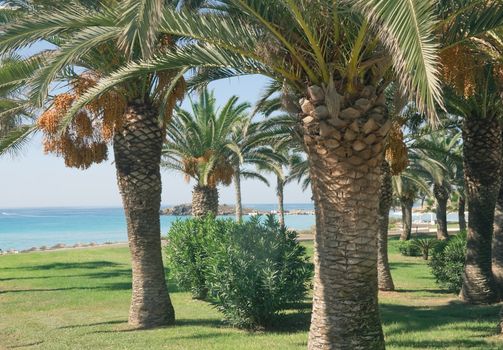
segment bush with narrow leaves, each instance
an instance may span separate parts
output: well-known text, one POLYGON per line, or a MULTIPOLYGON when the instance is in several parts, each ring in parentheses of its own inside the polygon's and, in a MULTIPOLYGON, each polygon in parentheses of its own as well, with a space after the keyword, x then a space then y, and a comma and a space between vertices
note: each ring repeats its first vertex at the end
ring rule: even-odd
POLYGON ((226 225, 227 232, 224 236, 213 237, 207 247, 211 253, 207 258, 208 268, 206 278, 210 296, 214 304, 224 315, 227 322, 237 327, 251 329, 265 328, 271 325, 277 313, 293 304, 303 301, 308 290, 308 285, 312 275, 312 265, 308 261, 304 247, 297 242, 296 233, 281 226, 273 216, 267 216, 263 222, 258 218, 254 218, 247 222, 240 224, 226 225))
POLYGON ((231 222, 220 220, 216 220, 211 216, 203 218, 198 218, 183 220, 179 220, 173 223, 167 237, 168 243, 165 249, 165 256, 169 274, 181 289, 190 291, 194 299, 204 299, 207 295, 206 277, 207 264, 206 259, 208 255, 207 246, 209 239, 218 239, 219 236, 225 235, 231 222))
POLYGON ((462 276, 464 267, 466 252, 466 233, 463 232, 446 241, 440 241, 434 248, 428 265, 429 265, 437 283, 441 286, 452 292, 457 293, 461 290, 462 284, 462 276))

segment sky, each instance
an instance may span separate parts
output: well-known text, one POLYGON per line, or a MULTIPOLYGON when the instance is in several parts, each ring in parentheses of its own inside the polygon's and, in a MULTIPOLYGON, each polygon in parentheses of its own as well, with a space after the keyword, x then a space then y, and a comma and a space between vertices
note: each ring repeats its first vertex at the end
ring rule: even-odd
MULTIPOLYGON (((0 208, 45 207, 117 207, 122 205, 116 182, 115 171, 113 163, 113 150, 109 148, 109 160, 101 164, 94 165, 86 170, 81 170, 65 167, 63 160, 52 155, 45 155, 42 150, 40 135, 32 139, 19 156, 0 156, 0 208)), ((220 106, 233 95, 239 96, 241 101, 256 102, 267 81, 263 76, 249 76, 218 81, 210 84, 210 89, 214 89, 217 102, 220 106)), ((180 173, 163 170, 162 175, 163 190, 162 195, 162 205, 172 205, 190 202, 193 183, 187 184, 180 173)), ((274 187, 269 187, 258 181, 242 180, 242 203, 276 203, 274 187)), ((303 192, 300 185, 292 183, 285 188, 285 203, 311 203, 311 194, 309 190, 303 192)), ((228 187, 219 187, 220 203, 233 204, 235 196, 233 186, 228 187)), ((274 177, 268 176, 270 183, 274 185, 274 177)))

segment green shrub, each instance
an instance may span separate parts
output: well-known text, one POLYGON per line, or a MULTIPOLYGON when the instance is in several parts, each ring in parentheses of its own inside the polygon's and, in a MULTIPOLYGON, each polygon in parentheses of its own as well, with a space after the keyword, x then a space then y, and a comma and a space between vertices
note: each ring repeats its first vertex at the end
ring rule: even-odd
POLYGON ((466 252, 466 233, 461 232, 447 241, 440 241, 434 248, 429 263, 428 263, 435 278, 437 283, 441 286, 452 292, 457 293, 461 290, 462 282, 462 276, 464 267, 466 252))
POLYGON ((415 244, 413 240, 407 240, 405 241, 399 241, 398 245, 398 249, 401 254, 405 256, 421 256, 422 254, 420 248, 415 244))
POLYGON ((224 235, 230 223, 226 221, 217 221, 211 216, 204 218, 198 218, 183 220, 178 220, 172 224, 167 238, 168 242, 165 251, 166 261, 170 277, 174 279, 179 287, 192 293, 193 298, 198 299, 205 299, 207 294, 206 277, 207 262, 206 264, 207 252, 206 246, 210 237, 216 238, 221 235, 224 235))
POLYGON ((213 303, 224 315, 226 320, 234 326, 251 329, 261 328, 269 326, 277 313, 292 304, 303 301, 308 289, 308 284, 312 276, 312 267, 305 254, 305 248, 296 241, 296 233, 280 226, 273 216, 267 216, 263 224, 260 218, 254 218, 247 222, 227 226, 228 231, 225 236, 212 239, 208 247, 212 252, 208 257, 207 283, 213 303))

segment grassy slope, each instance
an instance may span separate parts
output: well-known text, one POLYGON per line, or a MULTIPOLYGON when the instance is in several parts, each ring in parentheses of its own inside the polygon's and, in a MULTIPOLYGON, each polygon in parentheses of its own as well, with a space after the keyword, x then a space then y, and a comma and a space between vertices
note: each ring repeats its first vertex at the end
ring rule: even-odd
MULTIPOLYGON (((249 333, 229 328, 221 323, 219 313, 206 303, 191 300, 188 294, 178 291, 171 284, 170 289, 179 324, 175 327, 144 331, 128 331, 127 318, 130 289, 130 274, 127 248, 98 248, 91 249, 13 255, 0 257, 0 348, 61 349, 215 349, 223 350, 254 349, 305 349, 306 345, 309 317, 309 302, 300 310, 291 310, 282 320, 278 328, 269 332, 249 333)), ((398 255, 395 242, 391 242, 390 256, 397 292, 381 294, 382 314, 388 349, 458 349, 462 348, 483 349, 503 349, 503 341, 494 336, 499 306, 469 307, 458 302, 454 295, 444 293, 436 287, 424 262, 419 258, 408 258, 398 255)))

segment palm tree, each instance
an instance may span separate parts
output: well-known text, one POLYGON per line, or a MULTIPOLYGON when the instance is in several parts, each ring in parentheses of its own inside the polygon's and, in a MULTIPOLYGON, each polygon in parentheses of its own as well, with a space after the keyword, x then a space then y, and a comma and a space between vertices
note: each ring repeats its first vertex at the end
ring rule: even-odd
POLYGON ((233 141, 232 134, 240 127, 247 117, 248 103, 239 103, 236 96, 231 97, 221 109, 216 108, 214 94, 205 89, 200 93, 197 103, 190 100, 191 112, 177 107, 167 135, 167 139, 163 151, 163 166, 184 173, 187 180, 192 177, 196 182, 192 194, 192 215, 197 216, 204 216, 210 213, 218 215, 218 184, 230 185, 235 172, 235 158, 242 159, 240 147, 233 141))
POLYGON ((437 235, 437 239, 441 240, 448 239, 447 220, 447 203, 450 197, 451 188, 455 181, 456 175, 462 167, 461 144, 461 132, 452 136, 442 132, 436 132, 423 135, 416 140, 414 144, 414 148, 422 157, 432 159, 442 165, 441 167, 434 167, 430 173, 433 184, 433 191, 436 201, 437 235))
POLYGON ((446 46, 471 38, 503 24, 503 5, 498 2, 476 2, 454 7, 451 2, 436 1, 432 4, 418 0, 406 1, 362 0, 346 1, 308 0, 298 2, 290 0, 221 0, 215 5, 216 9, 194 14, 169 10, 165 12, 160 31, 190 39, 180 50, 163 53, 148 61, 128 66, 106 79, 75 105, 74 110, 87 103, 90 98, 141 72, 180 68, 202 67, 202 76, 209 79, 259 73, 272 78, 291 92, 290 106, 298 105, 298 114, 310 166, 310 175, 317 217, 317 232, 315 242, 315 271, 312 320, 308 345, 310 349, 337 348, 385 348, 377 302, 377 233, 379 180, 385 140, 391 126, 385 111, 384 88, 396 76, 403 89, 415 99, 421 111, 434 115, 435 101, 440 101, 440 88, 437 76, 437 40, 446 46), (436 13, 442 20, 435 21, 436 13))
POLYGON ((256 165, 264 162, 268 157, 270 152, 268 147, 262 146, 270 142, 271 133, 261 128, 261 123, 252 122, 252 116, 244 119, 233 128, 230 136, 232 141, 239 149, 239 153, 233 153, 232 161, 234 169, 233 181, 235 189, 236 199, 235 212, 236 210, 236 221, 241 222, 243 214, 241 188, 241 179, 249 179, 258 180, 269 186, 268 180, 260 173, 246 166, 247 165, 256 165))
POLYGON ((280 226, 285 226, 284 192, 286 185, 292 181, 299 179, 299 173, 291 172, 291 169, 299 166, 299 164, 305 162, 301 154, 297 151, 288 147, 291 145, 283 143, 271 148, 263 148, 260 150, 261 154, 260 155, 261 161, 255 163, 260 171, 265 171, 274 174, 276 181, 276 193, 278 205, 278 215, 280 226), (290 173, 285 172, 289 169, 290 173))
POLYGON ((107 158, 107 145, 112 142, 118 183, 125 211, 129 244, 132 258, 132 296, 128 322, 135 327, 153 327, 174 322, 174 312, 167 289, 161 253, 159 212, 161 196, 160 159, 164 130, 174 104, 184 93, 183 81, 175 78, 178 73, 170 70, 159 73, 147 73, 119 85, 89 102, 85 108, 79 108, 72 114, 66 115, 79 97, 96 84, 101 77, 110 73, 130 60, 150 58, 154 48, 161 51, 171 49, 175 43, 170 36, 157 34, 145 21, 158 24, 161 20, 164 1, 155 5, 142 1, 108 2, 107 6, 87 1, 54 7, 55 2, 49 1, 45 10, 33 9, 30 1, 11 1, 27 8, 25 14, 2 28, 0 52, 9 53, 42 40, 50 42, 54 47, 46 51, 43 64, 30 78, 27 85, 30 91, 30 102, 36 107, 43 109, 36 126, 44 134, 44 151, 62 156, 67 166, 84 169, 107 158), (63 85, 65 91, 54 96, 49 95, 50 87, 56 84, 63 85))
POLYGON ((498 295, 492 272, 491 262, 492 250, 491 243, 493 235, 494 212, 500 187, 502 150, 501 128, 499 119, 503 112, 499 88, 494 76, 493 67, 481 64, 483 72, 473 78, 473 86, 467 85, 473 91, 464 95, 452 91, 447 97, 449 112, 463 117, 463 154, 466 195, 469 211, 467 245, 467 253, 461 293, 461 298, 472 303, 491 303, 498 300, 498 295))
MULTIPOLYGON (((492 241, 492 272, 500 298, 500 301, 503 297, 503 184, 500 183, 500 188, 496 204, 494 216, 494 233, 492 241)), ((503 66, 503 45, 501 40, 503 40, 503 28, 498 31, 494 31, 487 39, 488 46, 484 46, 485 51, 488 53, 495 65, 496 70, 500 72, 503 66)), ((497 88, 501 91, 503 91, 503 80, 500 74, 497 88)), ((503 308, 501 315, 503 321, 503 308)), ((500 113, 503 112, 500 108, 500 113)))
POLYGON ((378 245, 378 259, 377 263, 378 279, 378 286, 379 290, 388 291, 392 291, 395 289, 388 261, 388 230, 390 209, 392 205, 393 193, 392 179, 390 167, 387 161, 385 159, 382 164, 379 210, 378 245))

